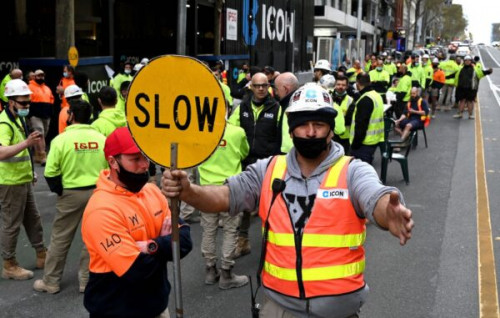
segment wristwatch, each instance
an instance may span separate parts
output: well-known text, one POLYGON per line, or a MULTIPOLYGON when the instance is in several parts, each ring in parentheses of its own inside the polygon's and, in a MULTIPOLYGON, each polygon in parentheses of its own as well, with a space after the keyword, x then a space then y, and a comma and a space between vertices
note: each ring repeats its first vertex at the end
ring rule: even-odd
POLYGON ((156 241, 152 240, 148 240, 147 243, 147 250, 150 255, 154 255, 157 251, 158 249, 158 245, 156 241))

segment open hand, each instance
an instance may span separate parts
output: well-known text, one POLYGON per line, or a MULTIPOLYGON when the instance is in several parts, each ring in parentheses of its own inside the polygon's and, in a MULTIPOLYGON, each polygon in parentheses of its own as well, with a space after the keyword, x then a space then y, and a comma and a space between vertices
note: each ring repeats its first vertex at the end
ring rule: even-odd
POLYGON ((399 193, 394 191, 389 194, 390 196, 389 202, 387 205, 387 209, 386 213, 387 217, 387 222, 388 230, 395 236, 399 238, 401 245, 405 245, 407 241, 411 238, 411 233, 414 226, 414 223, 412 219, 412 212, 401 204, 399 198, 399 193))

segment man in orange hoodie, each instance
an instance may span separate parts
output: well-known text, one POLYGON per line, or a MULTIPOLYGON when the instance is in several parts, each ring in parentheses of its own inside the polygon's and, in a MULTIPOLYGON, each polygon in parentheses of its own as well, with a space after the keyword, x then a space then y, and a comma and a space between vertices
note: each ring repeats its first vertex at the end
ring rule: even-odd
MULTIPOLYGON (((170 287, 167 277, 167 262, 172 260, 170 211, 167 200, 158 187, 148 182, 149 176, 148 170, 149 161, 140 151, 134 142, 128 128, 122 126, 109 135, 105 143, 104 153, 110 168, 102 171, 97 182, 96 189, 85 210, 82 223, 82 238, 90 253, 89 280, 85 290, 84 305, 92 317, 169 317, 167 309, 170 287)), ((190 229, 181 219, 179 231, 180 251, 181 258, 187 255, 192 249, 190 229)))
POLYGON ((45 74, 43 70, 39 69, 34 72, 35 79, 29 82, 29 89, 33 92, 31 96, 30 119, 31 126, 42 134, 41 142, 35 145, 34 163, 40 163, 43 167, 46 162, 46 147, 45 138, 48 132, 54 101, 54 97, 51 90, 45 83, 45 74))

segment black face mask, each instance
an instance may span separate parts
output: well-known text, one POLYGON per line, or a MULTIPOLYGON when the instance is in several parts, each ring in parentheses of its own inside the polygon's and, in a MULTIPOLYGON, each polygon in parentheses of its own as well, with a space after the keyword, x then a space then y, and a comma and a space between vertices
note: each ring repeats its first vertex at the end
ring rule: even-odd
POLYGON ((44 83, 46 81, 43 79, 35 79, 35 82, 40 85, 44 83))
POLYGON ((313 159, 318 157, 323 151, 327 149, 328 144, 327 143, 327 136, 320 138, 302 138, 293 136, 293 143, 297 151, 304 157, 309 159, 313 159))
POLYGON ((117 162, 121 170, 117 172, 119 180, 124 184, 126 189, 134 193, 138 193, 149 180, 149 172, 147 171, 144 173, 137 174, 126 170, 117 160, 117 162))

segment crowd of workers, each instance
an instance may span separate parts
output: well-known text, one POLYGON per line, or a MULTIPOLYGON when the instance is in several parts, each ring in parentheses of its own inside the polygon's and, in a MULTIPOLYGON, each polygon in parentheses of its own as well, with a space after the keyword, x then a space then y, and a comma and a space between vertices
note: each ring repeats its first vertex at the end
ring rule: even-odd
POLYGON ((329 61, 319 60, 314 66, 313 81, 302 86, 295 75, 289 72, 280 73, 270 66, 259 67, 243 65, 236 81, 229 86, 222 61, 211 67, 223 90, 226 100, 227 124, 221 144, 207 161, 191 171, 163 171, 160 184, 155 177, 157 170, 138 149, 128 131, 124 112, 128 89, 134 73, 148 63, 147 58, 134 66, 129 63, 99 92, 98 105, 90 105, 88 97, 75 78, 75 69, 65 65, 62 79, 54 91, 61 102, 58 119, 58 134, 48 146, 45 142, 55 99, 51 89, 44 82, 44 70, 36 70, 28 84, 23 81, 21 70, 14 70, 2 80, 0 88, 3 110, 0 114, 0 180, 2 277, 21 280, 34 278, 34 273, 18 264, 14 253, 22 224, 36 253, 36 268, 43 268, 43 276, 34 282, 33 289, 53 294, 58 292, 68 252, 81 220, 83 242, 78 276, 80 292, 84 293, 84 304, 92 317, 168 317, 167 303, 170 290, 165 263, 172 260, 170 211, 167 198, 178 197, 183 201, 180 229, 181 258, 187 255, 192 247, 188 224, 201 220, 202 233, 201 249, 204 260, 205 284, 218 284, 222 290, 247 285, 249 277, 232 272, 236 259, 252 252, 248 235, 252 215, 258 214, 262 221, 263 234, 258 283, 263 285, 265 293, 260 317, 328 317, 333 312, 336 317, 357 317, 368 291, 363 274, 365 267, 364 243, 367 220, 397 237, 403 245, 411 236, 413 221, 398 189, 382 185, 372 164, 375 151, 385 138, 385 118, 392 118, 403 142, 411 131, 422 127, 441 110, 457 109, 456 118, 462 118, 465 108, 472 119, 479 80, 493 71, 483 69, 479 59, 411 55, 398 62, 389 54, 368 54, 363 63, 357 59, 332 71, 329 61), (35 163, 45 166, 44 175, 51 191, 58 195, 49 247, 43 241, 43 231, 33 193, 37 177, 33 168, 35 163), (219 227, 223 230, 222 244, 215 243, 219 227), (222 257, 218 266, 217 245, 222 257))

